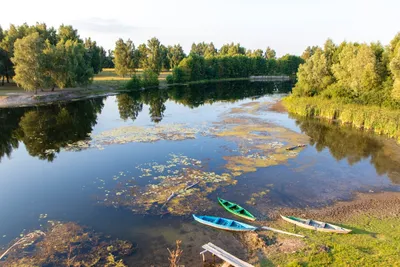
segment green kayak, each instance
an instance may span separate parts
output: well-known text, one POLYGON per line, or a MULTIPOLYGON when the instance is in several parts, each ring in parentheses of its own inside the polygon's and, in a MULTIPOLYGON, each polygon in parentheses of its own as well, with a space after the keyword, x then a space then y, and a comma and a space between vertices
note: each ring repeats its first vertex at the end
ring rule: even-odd
POLYGON ((233 214, 241 217, 248 220, 255 221, 256 219, 252 214, 242 207, 236 204, 226 200, 222 199, 218 197, 218 200, 221 205, 228 211, 233 214))

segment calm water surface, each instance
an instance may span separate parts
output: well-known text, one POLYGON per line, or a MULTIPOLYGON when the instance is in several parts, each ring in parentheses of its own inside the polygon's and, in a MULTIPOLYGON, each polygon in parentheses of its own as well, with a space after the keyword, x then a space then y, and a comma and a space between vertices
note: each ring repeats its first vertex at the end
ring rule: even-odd
MULTIPOLYGON (((0 245, 6 245, 23 231, 36 229, 47 220, 74 221, 116 238, 130 240, 140 247, 127 261, 133 266, 156 264, 162 267, 168 256, 166 248, 172 246, 177 238, 183 240, 184 252, 183 264, 198 264, 201 245, 207 242, 227 242, 231 244, 231 252, 242 253, 233 234, 215 231, 192 222, 191 214, 160 213, 158 205, 145 209, 136 209, 135 204, 123 205, 116 200, 108 200, 110 194, 129 194, 123 188, 144 187, 150 183, 158 184, 152 180, 157 174, 153 171, 147 175, 143 170, 152 166, 166 166, 171 159, 202 161, 201 171, 218 174, 228 173, 226 156, 237 154, 245 139, 238 143, 229 138, 216 138, 213 134, 205 133, 210 127, 216 131, 225 126, 220 122, 228 118, 262 119, 262 124, 269 124, 288 129, 294 133, 307 135, 307 147, 282 163, 264 167, 233 177, 237 182, 218 187, 205 194, 210 204, 206 214, 229 217, 215 202, 216 195, 242 203, 259 218, 268 218, 268 208, 285 206, 296 207, 316 206, 328 204, 337 199, 348 199, 356 191, 400 190, 400 147, 393 141, 349 128, 343 128, 314 120, 306 120, 266 109, 260 109, 255 113, 235 113, 238 108, 249 107, 255 103, 267 104, 277 101, 290 90, 290 84, 268 83, 231 82, 204 85, 176 87, 166 90, 150 91, 34 108, 0 109, 0 245), (70 148, 71 144, 89 139, 111 130, 120 129, 125 126, 137 126, 141 140, 120 142, 103 142, 100 147, 70 148), (148 133, 139 129, 175 128, 179 126, 198 129, 191 138, 172 140, 163 133, 151 142, 142 142, 148 133), (47 214, 47 218, 40 220, 40 214, 47 214), (263 195, 252 196, 263 191, 268 192, 263 195), (129 186, 129 178, 135 186, 129 186)), ((171 171, 180 171, 179 163, 171 171)))

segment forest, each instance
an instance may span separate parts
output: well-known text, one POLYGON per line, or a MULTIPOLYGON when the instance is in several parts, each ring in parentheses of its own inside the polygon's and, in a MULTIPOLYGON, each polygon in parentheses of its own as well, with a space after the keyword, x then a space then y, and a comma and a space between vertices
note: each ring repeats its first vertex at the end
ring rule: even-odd
POLYGON ((305 61, 300 57, 288 54, 277 59, 275 51, 268 46, 264 51, 260 49, 252 50, 235 43, 225 44, 218 50, 212 42, 193 43, 190 52, 187 56, 180 44, 165 46, 155 37, 142 44, 135 45, 131 39, 126 40, 120 39, 116 41, 114 50, 106 50, 89 37, 84 39, 78 34, 78 30, 69 25, 61 25, 57 30, 42 23, 31 25, 25 24, 18 26, 11 24, 8 29, 4 30, 0 27, 0 72, 1 84, 13 82, 27 91, 35 91, 46 89, 84 87, 91 83, 95 75, 101 72, 103 68, 115 68, 115 73, 122 77, 133 78, 122 87, 126 89, 138 89, 151 86, 158 86, 158 79, 160 72, 172 70, 172 74, 167 77, 167 83, 178 83, 203 80, 233 78, 247 78, 251 75, 286 75, 295 77, 299 65, 305 61), (144 72, 140 75, 136 74, 139 69, 144 72))

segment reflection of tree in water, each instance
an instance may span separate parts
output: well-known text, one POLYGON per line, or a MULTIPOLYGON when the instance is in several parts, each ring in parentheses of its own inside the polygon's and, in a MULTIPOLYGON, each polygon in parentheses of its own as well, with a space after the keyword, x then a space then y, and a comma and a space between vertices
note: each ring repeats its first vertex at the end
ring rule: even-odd
POLYGON ((55 158, 55 154, 59 152, 61 148, 66 146, 67 144, 88 138, 97 119, 97 114, 100 113, 103 106, 103 97, 89 100, 75 102, 65 105, 54 105, 31 109, 10 109, 9 112, 17 112, 13 117, 14 126, 9 128, 8 140, 2 134, 1 143, 2 155, 6 154, 8 155, 12 152, 7 148, 11 147, 16 148, 18 145, 18 141, 22 141, 30 155, 51 161, 55 158), (21 110, 23 115, 17 116, 21 110))
POLYGON ((142 109, 144 104, 149 105, 149 113, 152 121, 157 123, 161 121, 164 115, 166 109, 165 102, 169 99, 194 109, 206 103, 211 104, 220 101, 228 101, 233 102, 250 97, 257 97, 276 92, 285 93, 290 91, 292 84, 289 82, 262 82, 236 81, 232 82, 209 83, 186 86, 176 86, 161 90, 155 89, 134 92, 117 96, 118 106, 121 119, 126 120, 129 118, 135 120, 142 109))
POLYGON ((125 120, 125 121, 129 118, 133 120, 134 121, 142 110, 143 108, 143 104, 140 99, 140 95, 139 93, 133 94, 135 93, 132 93, 128 94, 122 94, 117 96, 118 107, 121 119, 125 120))
POLYGON ((254 82, 252 83, 248 81, 236 81, 234 82, 230 82, 210 83, 187 86, 179 86, 171 87, 168 91, 169 98, 191 108, 198 107, 206 103, 211 104, 218 101, 228 101, 233 102, 250 97, 256 97, 277 92, 285 93, 290 91, 291 87, 291 82, 254 82))
POLYGON ((153 122, 157 123, 161 121, 164 116, 164 113, 166 109, 165 103, 168 99, 168 95, 166 91, 164 90, 155 89, 153 90, 147 90, 142 92, 141 97, 144 103, 148 105, 149 105, 149 114, 152 122, 153 122))
POLYGON ((394 142, 375 136, 371 133, 361 131, 347 127, 331 124, 314 119, 306 119, 296 116, 291 116, 296 119, 296 123, 304 133, 311 137, 310 144, 315 146, 318 151, 328 148, 332 156, 337 160, 347 159, 348 163, 352 165, 364 159, 371 158, 371 162, 379 175, 387 174, 391 179, 393 183, 400 183, 400 148, 394 142))
POLYGON ((20 119, 24 113, 25 109, 21 108, 17 109, 0 109, 0 163, 3 156, 11 157, 12 150, 18 148, 19 143, 17 138, 14 133, 15 129, 17 130, 20 119))

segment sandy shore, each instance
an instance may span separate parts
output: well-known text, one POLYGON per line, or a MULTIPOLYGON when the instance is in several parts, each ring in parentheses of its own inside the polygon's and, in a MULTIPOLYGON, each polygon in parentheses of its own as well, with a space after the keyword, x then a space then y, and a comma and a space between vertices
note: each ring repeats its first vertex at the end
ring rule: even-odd
POLYGON ((39 92, 36 95, 31 93, 26 92, 10 93, 4 96, 0 96, 0 108, 15 107, 22 107, 42 105, 50 104, 58 102, 64 102, 80 100, 85 99, 102 96, 107 96, 117 94, 120 92, 112 89, 105 90, 95 89, 65 89, 52 92, 51 91, 39 92))

